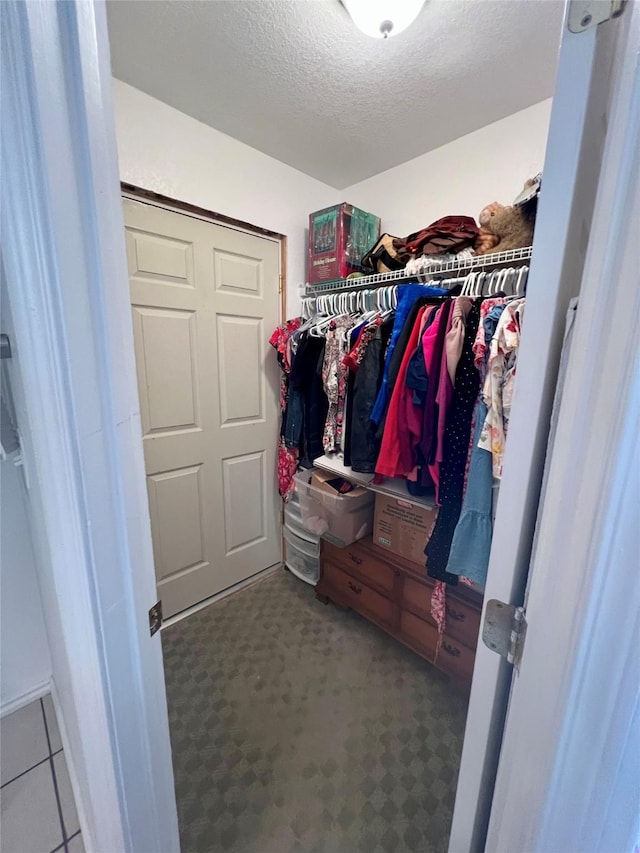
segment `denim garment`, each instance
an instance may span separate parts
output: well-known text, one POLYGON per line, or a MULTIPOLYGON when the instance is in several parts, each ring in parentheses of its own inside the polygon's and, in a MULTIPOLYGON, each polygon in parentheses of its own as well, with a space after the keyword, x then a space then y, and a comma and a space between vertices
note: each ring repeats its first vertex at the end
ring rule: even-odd
POLYGON ((353 393, 350 400, 353 417, 351 425, 351 467, 356 472, 373 474, 380 447, 380 442, 370 418, 382 379, 385 349, 392 330, 392 320, 384 321, 367 345, 362 361, 354 378, 353 393))
POLYGON ((461 514, 454 533, 446 571, 452 574, 466 577, 481 585, 485 585, 492 539, 492 488, 493 482, 491 453, 477 446, 487 412, 487 405, 480 398, 476 412, 476 425, 473 442, 466 493, 461 514))
POLYGON ((431 297, 444 295, 449 291, 442 289, 419 284, 408 283, 399 285, 399 296, 395 316, 394 324, 385 361, 382 381, 371 416, 371 420, 378 425, 384 416, 390 396, 390 390, 388 386, 389 366, 397 341, 414 302, 421 297, 431 297))
POLYGON ((283 417, 283 433, 285 445, 290 448, 299 449, 302 439, 304 424, 304 396, 301 389, 293 387, 290 384, 286 410, 283 417))

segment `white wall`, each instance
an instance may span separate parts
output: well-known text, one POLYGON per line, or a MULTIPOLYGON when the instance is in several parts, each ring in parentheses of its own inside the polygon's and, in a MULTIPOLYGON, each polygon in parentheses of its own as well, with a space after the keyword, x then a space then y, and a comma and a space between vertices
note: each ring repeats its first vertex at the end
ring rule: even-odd
POLYGON ((40 595, 38 586, 32 541, 26 513, 24 487, 21 481, 22 473, 9 461, 0 462, 0 713, 7 713, 45 690, 51 678, 51 664, 40 595))
MULTIPOLYGON (((52 666, 37 575, 32 536, 29 522, 30 504, 22 471, 10 459, 0 462, 0 714, 9 712, 44 690, 51 680, 52 666)), ((0 287, 1 326, 12 342, 14 358, 3 363, 3 369, 14 393, 16 408, 20 419, 20 390, 17 366, 17 350, 3 272, 0 287)))
POLYGON ((527 179, 542 170, 551 108, 551 98, 460 138, 444 146, 354 185, 343 191, 346 201, 381 216, 383 230, 398 236, 404 236, 425 226, 445 215, 468 215, 476 218, 483 207, 494 200, 507 204, 512 202, 527 179))
POLYGON ((114 78, 114 103, 121 179, 128 183, 286 235, 288 240, 287 277, 287 312, 291 317, 298 306, 300 284, 304 282, 306 273, 305 254, 309 213, 341 200, 342 193, 202 123, 114 78))
POLYGON ((305 280, 308 213, 344 200, 381 216, 383 229, 402 237, 447 214, 463 214, 475 217, 486 204, 494 200, 509 204, 521 189, 525 180, 542 169, 552 100, 548 99, 344 190, 336 190, 208 126, 114 78, 114 98, 121 180, 288 236, 288 315, 293 315, 299 303, 299 285, 305 280))

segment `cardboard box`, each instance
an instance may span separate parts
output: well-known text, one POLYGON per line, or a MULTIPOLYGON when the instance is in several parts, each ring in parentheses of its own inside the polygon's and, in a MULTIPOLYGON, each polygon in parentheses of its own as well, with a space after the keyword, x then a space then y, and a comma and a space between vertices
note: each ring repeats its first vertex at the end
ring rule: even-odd
POLYGON ((437 515, 437 508, 431 509, 399 499, 376 493, 373 538, 374 545, 403 557, 424 567, 425 563, 424 549, 434 527, 437 515))
POLYGON ((309 284, 343 279, 353 272, 362 271, 361 257, 377 243, 380 230, 380 218, 345 202, 310 214, 309 219, 308 263, 307 280, 309 284))

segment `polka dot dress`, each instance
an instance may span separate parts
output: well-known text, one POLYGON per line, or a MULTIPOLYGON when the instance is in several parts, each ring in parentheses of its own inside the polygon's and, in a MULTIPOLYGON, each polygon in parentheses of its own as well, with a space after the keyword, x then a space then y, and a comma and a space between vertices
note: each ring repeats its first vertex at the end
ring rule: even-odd
POLYGON ((480 376, 474 364, 473 344, 479 324, 481 300, 477 300, 470 310, 467 320, 462 351, 456 372, 453 397, 444 433, 443 456, 440 473, 440 499, 441 505, 433 532, 425 548, 427 571, 429 576, 453 585, 457 584, 459 577, 446 571, 452 540, 460 514, 463 500, 465 468, 470 439, 472 417, 480 386, 480 376))

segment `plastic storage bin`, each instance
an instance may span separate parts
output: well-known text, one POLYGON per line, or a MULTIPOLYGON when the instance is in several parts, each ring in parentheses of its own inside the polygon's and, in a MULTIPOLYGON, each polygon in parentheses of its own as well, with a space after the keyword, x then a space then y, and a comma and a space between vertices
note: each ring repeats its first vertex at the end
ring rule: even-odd
POLYGON ((284 516, 284 523, 286 527, 299 537, 307 541, 319 543, 319 535, 311 532, 305 528, 302 518, 299 503, 293 505, 291 502, 285 505, 284 516))
POLYGON ((319 562, 320 544, 318 539, 317 544, 308 541, 297 536, 285 526, 283 533, 285 541, 285 564, 290 571, 302 580, 312 585, 317 583, 319 576, 319 562))
POLYGON ((356 496, 332 494, 314 486, 309 482, 312 472, 304 471, 295 475, 296 489, 299 499, 302 524, 309 532, 318 534, 338 547, 344 547, 369 534, 373 530, 374 494, 369 492, 356 496))

